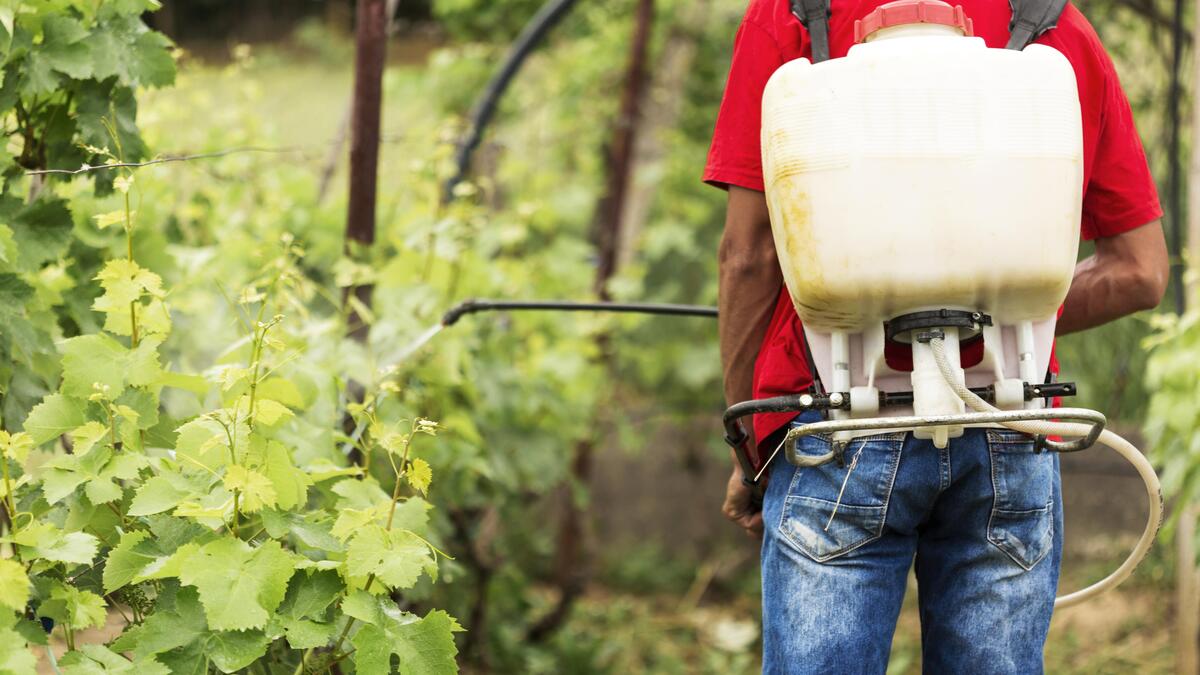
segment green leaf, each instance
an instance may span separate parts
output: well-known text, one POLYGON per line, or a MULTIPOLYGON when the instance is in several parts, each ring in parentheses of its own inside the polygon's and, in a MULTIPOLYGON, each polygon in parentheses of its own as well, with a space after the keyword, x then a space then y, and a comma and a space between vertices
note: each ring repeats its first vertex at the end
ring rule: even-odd
POLYGON ((347 476, 356 476, 360 475, 364 472, 363 468, 358 466, 342 467, 336 465, 326 459, 321 458, 304 467, 304 471, 308 474, 312 483, 318 483, 333 478, 347 476))
POLYGON ((42 475, 44 496, 49 503, 53 504, 76 491, 81 484, 89 501, 93 504, 105 504, 121 498, 124 494, 118 481, 136 478, 140 470, 148 464, 144 455, 128 452, 114 452, 109 446, 94 446, 84 454, 61 456, 47 463, 42 475))
POLYGON ((385 675, 393 672, 390 661, 392 653, 391 639, 383 629, 370 625, 365 625, 350 639, 355 648, 353 656, 357 674, 370 675, 376 674, 385 675))
POLYGON ((155 514, 170 510, 176 506, 191 494, 192 490, 188 487, 181 476, 174 480, 166 475, 159 475, 146 480, 138 490, 129 507, 128 516, 143 516, 155 514))
MULTIPOLYGON (((221 424, 210 418, 202 417, 191 421, 179 427, 175 448, 177 456, 182 462, 182 467, 193 472, 202 466, 207 467, 206 473, 211 473, 228 463, 230 452, 228 444, 229 438, 221 424)), ((242 422, 235 429, 236 438, 243 439, 249 435, 249 428, 242 422)), ((244 442, 238 442, 239 447, 243 446, 244 442)))
POLYGON ((291 410, 282 404, 272 400, 269 399, 265 400, 257 400, 255 404, 254 415, 253 414, 256 425, 268 428, 275 427, 294 416, 291 410))
POLYGON ((279 377, 271 377, 264 380, 257 385, 257 394, 260 399, 276 401, 292 408, 303 408, 305 404, 304 398, 297 387, 292 381, 279 377))
POLYGON ((8 559, 0 559, 0 607, 5 607, 18 612, 23 612, 29 599, 30 589, 30 582, 23 566, 14 560, 8 559))
POLYGON ((0 615, 0 675, 25 675, 37 672, 38 660, 27 647, 27 639, 13 627, 17 617, 0 615))
POLYGON ((149 87, 163 87, 174 83, 176 72, 175 64, 169 49, 172 45, 169 39, 157 32, 145 32, 138 36, 133 45, 133 58, 131 62, 130 74, 139 84, 149 87))
POLYGON ((306 517, 294 512, 280 512, 266 509, 262 514, 264 528, 271 537, 279 539, 290 533, 305 547, 332 552, 341 552, 345 549, 340 540, 331 534, 329 523, 313 513, 306 517))
POLYGON ((415 489, 423 494, 427 494, 432 478, 432 470, 429 464, 424 459, 416 458, 411 461, 406 477, 409 483, 415 489))
POLYGON ((105 329, 115 334, 128 336, 132 334, 132 322, 131 305, 137 304, 139 310, 139 325, 144 324, 148 317, 146 306, 140 301, 146 296, 160 300, 163 294, 161 278, 155 274, 126 259, 115 259, 108 262, 96 277, 105 292, 93 302, 92 309, 106 314, 105 329))
POLYGON ((390 495, 382 489, 373 477, 368 477, 362 480, 355 480, 349 479, 340 481, 331 488, 333 492, 341 497, 337 504, 338 509, 346 508, 363 509, 374 507, 390 502, 390 495))
POLYGON ((88 453, 98 441, 103 440, 110 431, 106 425, 98 421, 90 421, 71 431, 72 449, 73 454, 78 455, 82 455, 88 453))
POLYGON ((323 623, 307 620, 288 619, 283 621, 283 626, 289 646, 293 649, 299 650, 320 647, 329 643, 334 635, 336 625, 331 623, 323 623))
POLYGON ((39 404, 32 409, 24 424, 24 430, 30 434, 36 445, 40 445, 80 426, 85 423, 84 403, 57 393, 48 396, 39 404))
POLYGON ((344 585, 335 571, 315 571, 310 573, 303 573, 294 575, 289 586, 287 596, 279 608, 279 613, 293 619, 302 619, 322 616, 327 608, 337 599, 344 589, 344 585))
POLYGON ((88 31, 79 21, 67 14, 55 14, 47 17, 43 24, 44 38, 41 54, 53 69, 75 79, 86 79, 92 75, 91 51, 83 41, 88 35, 88 31))
POLYGON ((161 560, 161 556, 155 555, 157 551, 153 545, 139 547, 150 536, 147 531, 124 532, 118 543, 109 553, 103 572, 102 579, 105 592, 110 593, 124 586, 145 571, 147 567, 161 560))
POLYGON ((286 593, 288 582, 295 570, 293 554, 283 550, 277 541, 270 540, 255 550, 239 539, 225 537, 207 544, 179 560, 179 577, 182 583, 197 587, 210 627, 216 630, 243 630, 264 627, 270 615, 282 601, 286 593))
POLYGON ((205 395, 209 389, 209 383, 201 376, 197 375, 173 372, 164 370, 160 374, 158 380, 152 384, 188 391, 199 396, 205 395))
POLYGON ((170 675, 170 669, 153 658, 140 659, 134 663, 100 645, 88 644, 80 647, 80 651, 71 652, 64 656, 60 663, 62 675, 170 675))
POLYGON ((399 659, 399 672, 414 675, 450 675, 458 672, 455 660, 457 652, 452 633, 463 631, 461 627, 446 611, 433 610, 420 620, 407 623, 398 623, 388 632, 394 641, 392 649, 399 659))
POLYGON ((95 536, 82 532, 64 532, 50 523, 37 522, 14 534, 13 539, 21 548, 21 556, 23 560, 38 558, 54 562, 62 562, 72 564, 90 564, 97 553, 99 542, 95 536))
POLYGON ((160 597, 154 611, 142 625, 129 628, 112 646, 119 651, 131 651, 139 662, 144 658, 155 656, 175 672, 204 672, 203 666, 210 661, 225 673, 232 673, 248 666, 265 654, 271 640, 260 630, 235 631, 214 631, 207 628, 204 611, 194 589, 183 588, 173 592, 169 587, 160 597))
POLYGON ((0 205, 0 218, 4 218, 4 212, 15 213, 5 224, 9 227, 20 252, 16 264, 19 272, 32 272, 38 270, 45 262, 58 259, 64 254, 71 239, 73 220, 64 199, 40 199, 25 207, 19 202, 7 201, 0 205))
POLYGON ((392 589, 405 589, 414 586, 423 571, 436 580, 437 562, 431 549, 420 537, 406 530, 387 531, 376 524, 363 528, 350 539, 346 557, 346 571, 351 579, 363 579, 372 574, 382 583, 392 589))
POLYGON ((37 615, 54 619, 55 621, 68 624, 74 629, 103 626, 107 619, 107 607, 103 599, 97 594, 55 581, 50 595, 50 599, 39 606, 37 615))
POLYGON ((123 393, 126 385, 143 386, 155 381, 161 371, 157 351, 162 339, 155 337, 149 337, 141 341, 136 349, 129 350, 107 334, 92 334, 71 338, 62 342, 63 392, 81 398, 86 398, 95 393, 101 393, 106 400, 114 400, 123 393))
MULTIPOLYGON (((6 225, 0 224, 0 262, 6 266, 0 269, 8 269, 8 266, 16 262, 18 254, 16 242, 14 241, 12 230, 6 225)), ((2 76, 2 71, 0 71, 0 76, 2 76)), ((20 281, 18 277, 16 281, 20 281)))
POLYGON ((290 451, 282 443, 272 440, 266 444, 264 461, 261 469, 272 484, 277 498, 278 508, 285 510, 291 510, 306 503, 307 489, 311 482, 306 474, 294 465, 290 451))
POLYGON ((452 634, 462 630, 458 623, 444 611, 438 610, 431 611, 423 618, 398 610, 391 601, 383 599, 372 614, 379 618, 376 623, 363 626, 351 640, 355 648, 354 658, 357 672, 366 675, 400 672, 406 675, 451 675, 458 672, 455 658, 457 651, 452 634), (393 670, 390 666, 392 654, 398 658, 398 668, 393 670))
POLYGON ((161 654, 190 644, 202 638, 207 630, 202 608, 193 589, 183 588, 174 593, 169 590, 156 602, 155 611, 148 616, 143 624, 133 626, 125 631, 113 644, 113 648, 119 651, 131 651, 138 658, 161 654))
POLYGON ((382 504, 376 507, 365 509, 359 509, 343 508, 339 509, 338 516, 330 533, 339 540, 344 541, 367 525, 374 523, 382 523, 388 509, 388 505, 382 504))
POLYGON ((224 478, 224 486, 228 491, 240 493, 239 509, 246 513, 255 513, 266 507, 270 507, 276 504, 277 498, 274 486, 270 480, 263 474, 239 465, 229 465, 224 478))
MULTIPOLYGON (((18 275, 10 273, 2 273, 0 277, 0 316, 6 315, 11 316, 19 314, 26 301, 33 296, 33 288, 24 282, 18 275)), ((4 249, 0 249, 1 254, 4 249)))
POLYGON ((428 532, 429 514, 433 507, 430 503, 418 497, 413 497, 397 503, 392 520, 393 529, 408 530, 421 536, 426 536, 428 532))

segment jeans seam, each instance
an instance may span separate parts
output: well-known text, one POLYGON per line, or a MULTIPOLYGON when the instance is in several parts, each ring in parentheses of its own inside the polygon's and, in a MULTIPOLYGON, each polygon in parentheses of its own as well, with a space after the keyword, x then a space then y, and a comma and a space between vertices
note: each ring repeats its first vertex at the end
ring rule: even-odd
MULTIPOLYGON (((993 436, 989 429, 988 436, 988 456, 993 492, 992 508, 989 513, 985 539, 1026 571, 1030 571, 1048 555, 1053 545, 1027 565, 993 537, 993 525, 996 514, 1001 513, 1019 515, 1044 513, 1050 516, 1050 535, 1053 540, 1055 529, 1053 514, 1049 511, 1054 502, 1054 488, 1052 484, 1050 497, 1046 506, 1038 509, 1024 510, 1017 511, 999 508, 997 502, 1000 498, 1000 491, 997 479, 997 468, 996 454, 991 447, 993 436)), ((1014 444, 1010 441, 1000 440, 999 443, 1014 444)))
POLYGON ((935 498, 940 496, 947 489, 953 481, 952 468, 950 452, 950 446, 948 443, 947 446, 938 450, 939 460, 939 486, 935 498), (945 472, 941 470, 944 462, 945 472))

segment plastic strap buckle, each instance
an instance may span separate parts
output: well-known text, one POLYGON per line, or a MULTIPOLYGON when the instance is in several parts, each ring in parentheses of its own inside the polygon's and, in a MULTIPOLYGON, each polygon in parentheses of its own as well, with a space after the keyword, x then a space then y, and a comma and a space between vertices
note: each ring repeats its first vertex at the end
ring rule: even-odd
POLYGON ((790 7, 791 12, 808 31, 811 43, 812 62, 816 63, 828 60, 830 56, 828 33, 828 21, 831 12, 829 0, 791 0, 790 7))
POLYGON ((1067 0, 1009 0, 1012 16, 1009 26, 1010 37, 1005 49, 1022 50, 1045 32, 1055 27, 1059 18, 1066 7, 1067 0))

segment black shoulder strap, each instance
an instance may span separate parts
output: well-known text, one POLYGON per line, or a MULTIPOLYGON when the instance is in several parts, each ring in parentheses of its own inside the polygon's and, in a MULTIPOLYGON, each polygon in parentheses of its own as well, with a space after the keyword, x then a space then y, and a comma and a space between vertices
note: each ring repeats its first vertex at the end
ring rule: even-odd
POLYGON ((791 12, 807 30, 811 41, 813 64, 830 59, 828 32, 828 21, 830 14, 830 0, 790 0, 790 6, 791 12))
POLYGON ((1010 37, 1005 49, 1022 50, 1046 31, 1054 28, 1066 5, 1068 0, 1008 0, 1012 11, 1012 18, 1009 25, 1010 37))

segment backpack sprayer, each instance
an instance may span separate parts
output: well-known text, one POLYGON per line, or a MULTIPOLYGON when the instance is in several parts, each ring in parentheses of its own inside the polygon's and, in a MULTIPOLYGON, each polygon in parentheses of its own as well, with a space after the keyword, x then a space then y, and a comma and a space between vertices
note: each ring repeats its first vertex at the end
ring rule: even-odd
POLYGON ((1113 574, 1087 589, 1056 599, 1056 608, 1075 604, 1123 582, 1149 550, 1161 520, 1163 498, 1153 468, 1134 446, 1105 428, 1105 416, 1093 410, 1048 407, 1051 398, 1075 394, 1075 385, 1047 377, 1057 315, 1072 280, 1077 255, 1083 179, 1082 123, 1072 64, 1054 48, 1029 43, 1056 23, 1066 0, 1014 0, 1008 49, 987 49, 961 8, 935 0, 900 0, 883 5, 855 23, 856 44, 843 59, 828 60, 828 0, 793 0, 792 11, 809 30, 814 60, 796 59, 779 67, 766 86, 763 99, 762 138, 763 170, 773 235, 786 286, 804 328, 815 391, 737 404, 725 413, 727 440, 737 451, 747 483, 761 495, 760 478, 781 447, 797 467, 841 461, 848 440, 870 432, 907 430, 943 449, 968 426, 999 426, 1035 436, 1035 451, 1075 452, 1099 443, 1114 449, 1135 467, 1146 486, 1150 519, 1133 552, 1113 574), (810 410, 825 412, 827 420, 788 430, 780 446, 759 467, 753 464, 740 418, 753 413, 810 410), (796 454, 795 440, 812 434, 830 434, 831 452, 815 458, 796 454), (911 373, 888 357, 899 349, 911 352, 911 373), (964 363, 960 346, 982 347, 982 358, 964 363), (993 198, 997 186, 1003 186, 1004 200, 993 198))
MULTIPOLYGON (((1113 588, 1129 577, 1154 542, 1163 514, 1160 484, 1152 466, 1132 444, 1106 428, 1106 416, 1094 410, 1051 407, 1053 399, 1076 394, 1075 384, 1055 382, 1048 369, 1057 315, 1071 282, 1077 254, 1083 178, 1082 132, 1077 88, 1070 62, 1054 48, 1029 43, 1056 24, 1067 0, 1009 0, 1014 12, 1007 49, 987 49, 961 8, 935 0, 900 0, 882 6, 855 23, 856 44, 845 58, 829 61, 828 0, 792 0, 792 12, 808 30, 814 57, 784 63, 766 86, 763 101, 762 144, 766 198, 784 281, 803 324, 812 391, 734 404, 723 415, 726 435, 754 497, 761 502, 763 474, 780 451, 797 467, 842 461, 849 440, 870 433, 908 431, 942 449, 968 427, 1005 427, 1034 437, 1035 451, 1077 452, 1099 443, 1113 449, 1132 464, 1146 485, 1148 520, 1132 552, 1112 574, 1086 589, 1056 598, 1055 608, 1074 605, 1113 588), (758 464, 741 419, 759 413, 821 411, 825 420, 790 429, 772 453, 758 464), (831 452, 816 457, 797 454, 796 440, 816 433, 831 436, 831 452), (911 352, 911 370, 891 358, 898 350, 911 352), (964 362, 962 348, 969 346, 982 357, 964 362), (1003 185, 1005 200, 992 198, 997 185, 1003 185)), ((524 302, 470 300, 455 307, 404 351, 404 357, 467 314, 500 310, 600 311, 716 317, 715 308, 686 305, 596 302, 524 302)))

